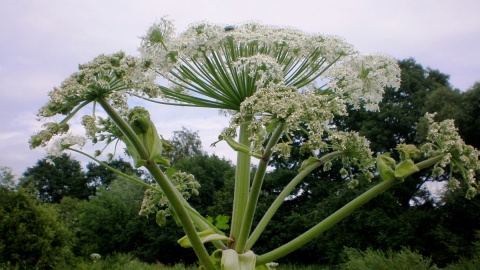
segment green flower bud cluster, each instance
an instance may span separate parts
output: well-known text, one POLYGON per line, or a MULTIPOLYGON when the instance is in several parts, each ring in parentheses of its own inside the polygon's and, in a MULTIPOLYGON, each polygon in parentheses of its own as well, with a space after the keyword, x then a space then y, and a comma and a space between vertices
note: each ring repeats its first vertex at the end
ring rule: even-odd
MULTIPOLYGON (((156 214, 156 222, 161 226, 165 224, 167 217, 173 215, 175 219, 174 211, 171 206, 166 197, 162 192, 156 191, 160 189, 157 183, 152 185, 157 189, 147 189, 145 192, 144 197, 139 215, 145 216, 147 217, 152 214, 156 214)), ((189 199, 193 195, 198 195, 199 191, 200 185, 193 175, 182 172, 172 168, 169 168, 166 173, 175 187, 185 199, 189 199)))
POLYGON ((468 189, 465 197, 472 198, 477 193, 479 186, 476 180, 476 173, 480 172, 480 152, 471 146, 465 144, 454 125, 453 120, 446 120, 439 123, 434 121, 435 114, 426 113, 425 117, 429 124, 429 128, 427 138, 429 142, 423 145, 420 150, 424 153, 426 157, 442 156, 441 160, 435 164, 433 175, 438 176, 444 172, 445 167, 449 166, 450 178, 448 186, 452 189, 460 186, 459 182, 453 175, 459 175, 464 181, 468 189))
POLYGON ((330 131, 329 136, 327 141, 330 143, 330 147, 334 150, 343 152, 342 159, 342 163, 346 166, 353 166, 357 167, 363 171, 366 171, 370 168, 374 166, 375 162, 372 156, 372 152, 370 149, 370 142, 364 137, 355 132, 330 131))
MULTIPOLYGON (((370 149, 370 143, 366 138, 361 136, 356 132, 329 131, 329 135, 326 141, 329 143, 329 148, 333 149, 333 150, 342 152, 341 158, 343 167, 340 171, 342 178, 349 179, 348 186, 351 190, 359 185, 359 180, 354 175, 351 168, 357 168, 361 170, 365 179, 369 181, 373 178, 373 174, 368 170, 374 166, 374 159, 372 156, 372 152, 370 149)), ((331 162, 325 162, 325 165, 329 165, 331 168, 331 162)), ((324 165, 324 170, 326 169, 324 165)))
POLYGON ((128 122, 135 133, 147 151, 148 153, 148 157, 142 157, 138 152, 130 140, 125 137, 123 139, 127 147, 127 151, 132 157, 136 168, 146 165, 149 162, 153 162, 165 166, 169 166, 170 164, 169 159, 162 156, 163 146, 164 140, 159 135, 153 123, 150 118, 149 112, 145 108, 136 106, 131 110, 128 116, 128 122))

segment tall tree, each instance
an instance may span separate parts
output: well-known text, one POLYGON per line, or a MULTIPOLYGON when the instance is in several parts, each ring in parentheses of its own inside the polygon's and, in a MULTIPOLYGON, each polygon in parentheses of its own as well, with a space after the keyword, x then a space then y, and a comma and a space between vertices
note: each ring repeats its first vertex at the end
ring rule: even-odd
POLYGON ((167 154, 171 159, 171 163, 176 163, 180 161, 185 158, 205 153, 204 152, 202 147, 202 143, 199 136, 198 131, 193 131, 182 126, 181 130, 175 131, 174 130, 173 135, 170 141, 172 148, 171 152, 167 154))
POLYGON ((10 167, 4 166, 0 166, 0 187, 3 187, 11 190, 15 188, 15 176, 12 172, 12 170, 10 167))
POLYGON ((231 197, 233 194, 233 187, 229 186, 230 190, 225 190, 227 181, 234 179, 234 168, 231 162, 213 155, 200 154, 183 159, 174 165, 175 168, 193 175, 200 184, 199 192, 199 196, 192 196, 188 201, 202 214, 206 214, 211 216, 215 216, 220 214, 225 215, 231 211, 231 197), (223 202, 217 201, 218 197, 220 196, 225 192, 229 193, 227 200, 223 202))
POLYGON ((50 203, 59 203, 63 197, 68 196, 80 199, 87 199, 91 195, 93 190, 92 187, 88 186, 87 180, 79 162, 71 157, 71 155, 63 154, 59 157, 47 157, 38 161, 35 166, 27 168, 23 175, 23 178, 19 180, 21 186, 33 189, 36 194, 42 201, 50 203))
POLYGON ((470 144, 480 150, 480 111, 480 82, 477 82, 467 91, 461 94, 463 98, 462 107, 465 113, 465 117, 457 121, 459 126, 460 132, 462 136, 466 143, 470 144))

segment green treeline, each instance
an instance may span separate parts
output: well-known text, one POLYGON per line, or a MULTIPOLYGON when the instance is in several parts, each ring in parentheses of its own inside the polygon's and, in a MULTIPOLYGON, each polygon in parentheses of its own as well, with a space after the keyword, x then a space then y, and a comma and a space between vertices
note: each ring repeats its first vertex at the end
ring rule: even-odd
MULTIPOLYGON (((159 226, 154 215, 147 218, 139 215, 145 189, 141 186, 115 175, 99 165, 90 162, 85 172, 73 157, 64 154, 60 157, 42 159, 25 171, 17 188, 11 185, 12 176, 6 168, 2 166, 0 194, 0 268, 25 269, 69 269, 95 252, 104 256, 122 253, 144 262, 165 264, 194 263, 196 258, 192 250, 182 248, 175 242, 184 235, 173 218, 168 218, 165 226, 159 226)), ((441 268, 459 261, 467 265, 468 260, 480 260, 480 195, 469 201, 464 196, 465 190, 449 191, 442 186, 430 186, 429 171, 406 178, 404 182, 374 199, 321 236, 279 262, 293 264, 300 262, 319 265, 338 265, 348 261, 344 269, 369 269, 368 262, 386 259, 392 261, 412 258, 429 267, 434 264, 441 268), (442 188, 442 192, 432 193, 433 188, 442 188)), ((370 140, 372 150, 376 153, 392 150, 398 143, 412 143, 421 144, 425 134, 422 116, 427 112, 437 112, 436 121, 453 118, 465 143, 480 149, 480 82, 464 93, 449 86, 448 76, 439 71, 425 68, 411 59, 399 61, 402 72, 402 85, 398 91, 386 89, 379 113, 351 110, 348 116, 336 119, 334 124, 341 130, 355 130, 370 140)), ((277 247, 314 225, 357 196, 370 186, 365 180, 356 189, 349 189, 338 174, 339 164, 334 163, 331 170, 326 172, 320 169, 301 183, 278 211, 253 249, 257 255, 277 247)), ((231 213, 233 195, 234 167, 229 161, 204 153, 197 133, 183 128, 170 140, 174 148, 168 155, 176 169, 193 174, 201 185, 198 196, 192 196, 188 202, 202 214, 220 220, 231 213)), ((296 173, 306 156, 298 151, 305 138, 292 135, 293 147, 292 155, 289 159, 275 158, 265 181, 254 223, 258 221, 277 195, 296 173)), ((134 169, 128 162, 117 159, 106 163, 114 168, 147 181, 152 181, 143 171, 134 169)), ((371 185, 381 180, 373 179, 371 185)))

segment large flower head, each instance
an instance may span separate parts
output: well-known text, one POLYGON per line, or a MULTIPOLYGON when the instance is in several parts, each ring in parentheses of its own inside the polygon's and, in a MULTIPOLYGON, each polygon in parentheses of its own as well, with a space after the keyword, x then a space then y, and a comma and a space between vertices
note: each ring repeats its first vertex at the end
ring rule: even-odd
MULTIPOLYGON (((163 19, 160 23, 153 25, 142 39, 141 53, 143 58, 157 74, 169 81, 170 85, 161 87, 161 98, 179 102, 183 105, 214 108, 230 110, 233 116, 230 127, 224 130, 223 137, 234 137, 238 126, 243 123, 248 123, 252 151, 261 152, 262 145, 276 123, 282 122, 286 134, 293 132, 303 126, 309 137, 308 144, 311 148, 318 149, 326 147, 324 140, 327 131, 332 129, 331 123, 335 115, 345 114, 346 103, 358 108, 362 105, 368 110, 377 110, 385 87, 399 88, 400 70, 395 60, 385 56, 370 55, 366 56, 359 55, 350 44, 337 37, 305 33, 296 29, 283 27, 276 27, 251 23, 226 27, 202 22, 191 26, 183 33, 175 35, 171 22, 163 19), (317 87, 317 82, 321 82, 323 86, 317 87)), ((274 151, 288 157, 290 146, 287 140, 275 146, 274 151)))
MULTIPOLYGON (((252 95, 259 89, 267 87, 271 83, 281 83, 301 89, 315 84, 317 79, 330 80, 338 80, 333 76, 324 74, 327 70, 335 66, 349 65, 358 55, 350 44, 337 37, 309 34, 291 28, 267 26, 254 23, 224 27, 219 25, 204 23, 195 24, 179 35, 174 35, 169 22, 163 21, 152 26, 142 40, 142 46, 140 50, 145 61, 149 62, 156 72, 170 81, 170 87, 162 87, 163 98, 179 101, 186 105, 224 109, 239 111, 242 102, 252 95)), ((372 82, 378 79, 374 78, 378 65, 366 65, 372 73, 366 79, 372 82)), ((387 82, 398 80, 399 72, 394 72, 378 74, 395 77, 395 79, 378 78, 387 82)), ((352 77, 363 79, 361 72, 366 70, 350 69, 352 77)), ((370 96, 351 94, 355 97, 371 100, 370 96)), ((388 84, 373 83, 375 87, 383 87, 388 84)), ((399 71, 398 66, 393 63, 391 69, 399 71)), ((391 65, 393 61, 381 63, 391 65)), ((375 92, 382 92, 376 88, 375 92)))

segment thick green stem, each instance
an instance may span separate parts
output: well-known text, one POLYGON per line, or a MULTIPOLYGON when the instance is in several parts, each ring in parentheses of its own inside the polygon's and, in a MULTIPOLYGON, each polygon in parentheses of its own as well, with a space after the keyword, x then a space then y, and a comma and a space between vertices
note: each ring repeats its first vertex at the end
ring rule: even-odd
MULTIPOLYGON (((251 156, 245 153, 239 151, 237 154, 237 164, 235 178, 235 184, 234 197, 232 219, 231 229, 230 233, 230 237, 234 239, 233 248, 236 244, 236 239, 240 233, 242 225, 246 207, 248 201, 250 181, 250 168, 251 156)), ((249 137, 250 133, 248 130, 248 121, 240 125, 239 136, 239 143, 246 145, 249 145, 249 137)))
POLYGON ((246 244, 246 250, 251 249, 262 233, 278 209, 282 204, 287 196, 289 196, 294 188, 307 176, 314 170, 322 164, 327 161, 343 154, 344 153, 340 151, 336 151, 328 154, 319 159, 317 162, 310 164, 306 167, 296 176, 292 180, 277 197, 262 218, 258 224, 254 231, 249 238, 246 244))
POLYGON ((439 155, 415 164, 418 168, 420 170, 424 169, 425 168, 429 167, 435 164, 440 161, 443 157, 445 155, 439 155))
POLYGON ((189 239, 196 254, 201 264, 207 269, 215 269, 214 265, 210 258, 208 253, 205 247, 201 241, 184 205, 184 201, 183 197, 179 196, 174 186, 167 177, 153 161, 149 160, 149 155, 147 150, 136 135, 132 128, 128 125, 105 99, 98 99, 99 104, 103 107, 106 112, 132 144, 135 149, 141 158, 147 161, 146 168, 159 185, 161 189, 170 203, 178 218, 186 234, 189 239))
MULTIPOLYGON (((284 245, 276 249, 257 257, 256 265, 260 265, 274 261, 296 250, 327 230, 357 209, 377 196, 395 185, 401 183, 403 179, 394 178, 390 180, 381 182, 364 193, 344 206, 315 226, 306 232, 284 245)), ((433 165, 442 159, 442 155, 440 155, 421 162, 416 164, 415 165, 420 169, 422 169, 433 165)))
POLYGON ((235 248, 238 253, 243 253, 245 248, 246 243, 250 232, 257 203, 265 175, 268 165, 270 159, 272 154, 272 149, 277 143, 283 133, 284 124, 280 123, 272 134, 268 142, 263 155, 259 162, 252 184, 249 195, 244 218, 240 233, 236 240, 236 244, 235 248))

